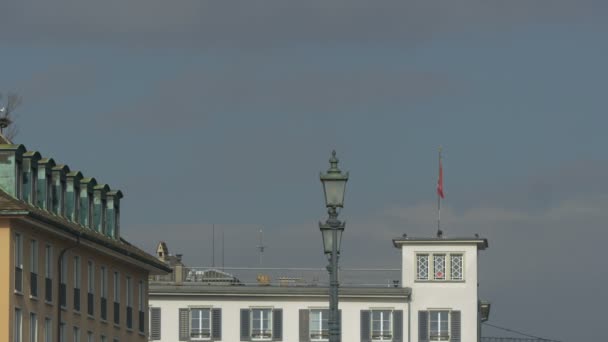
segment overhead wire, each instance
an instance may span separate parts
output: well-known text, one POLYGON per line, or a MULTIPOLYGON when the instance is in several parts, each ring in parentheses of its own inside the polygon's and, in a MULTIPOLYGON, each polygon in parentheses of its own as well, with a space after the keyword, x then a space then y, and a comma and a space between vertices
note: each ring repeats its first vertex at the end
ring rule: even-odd
POLYGON ((551 339, 544 338, 537 336, 529 334, 519 331, 512 329, 499 326, 491 324, 486 322, 482 322, 482 324, 498 329, 510 332, 524 336, 533 338, 549 342, 565 342, 563 341, 562 341, 551 339))

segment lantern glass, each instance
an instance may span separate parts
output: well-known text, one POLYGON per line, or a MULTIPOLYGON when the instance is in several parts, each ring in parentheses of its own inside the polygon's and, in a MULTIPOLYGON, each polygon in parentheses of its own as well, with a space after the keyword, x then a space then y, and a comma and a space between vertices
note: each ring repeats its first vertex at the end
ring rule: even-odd
MULTIPOLYGON (((327 227, 322 227, 321 229, 323 241, 324 250, 325 254, 331 254, 332 250, 333 238, 333 232, 331 228, 327 227)), ((343 229, 338 228, 337 230, 336 228, 337 240, 337 250, 338 254, 340 252, 341 240, 343 229)))
POLYGON ((347 179, 343 177, 338 178, 330 177, 332 178, 322 178, 322 181, 324 190, 326 206, 329 207, 343 207, 344 203, 344 198, 347 179))

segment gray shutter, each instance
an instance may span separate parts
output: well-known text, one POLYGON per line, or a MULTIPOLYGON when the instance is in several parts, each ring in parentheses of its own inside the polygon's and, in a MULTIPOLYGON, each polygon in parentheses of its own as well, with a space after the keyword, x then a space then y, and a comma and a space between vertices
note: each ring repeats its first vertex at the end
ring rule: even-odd
POLYGON ((342 311, 340 308, 338 311, 338 319, 337 319, 340 329, 339 333, 341 338, 342 334, 342 311))
POLYGON ((282 309, 274 309, 272 312, 272 325, 273 323, 272 340, 275 341, 281 341, 283 338, 283 320, 282 309))
POLYGON ((188 341, 189 339, 189 309, 180 308, 179 311, 179 341, 188 341))
POLYGON ((221 308, 213 308, 212 311, 212 339, 215 340, 221 340, 222 338, 222 317, 221 308))
POLYGON ((159 307, 151 307, 150 310, 150 340, 160 340, 161 338, 161 308, 159 307))
POLYGON ((424 342, 428 341, 428 312, 426 311, 419 311, 418 314, 418 328, 419 342, 424 342))
POLYGON ((361 319, 360 320, 360 338, 361 342, 370 342, 371 340, 371 334, 370 329, 371 321, 371 312, 368 310, 361 310, 360 315, 361 319))
POLYGON ((240 340, 243 341, 249 341, 250 339, 250 310, 248 309, 241 309, 240 313, 241 319, 240 326, 241 334, 240 332, 241 337, 240 340))
POLYGON ((401 310, 394 310, 393 313, 393 342, 402 342, 403 340, 403 311, 401 310))
POLYGON ((455 342, 460 342, 461 340, 461 312, 459 311, 451 311, 451 321, 450 326, 451 334, 450 332, 451 337, 450 341, 455 342))
POLYGON ((310 340, 309 322, 310 316, 310 311, 307 309, 300 309, 299 312, 299 338, 300 342, 309 342, 310 340))

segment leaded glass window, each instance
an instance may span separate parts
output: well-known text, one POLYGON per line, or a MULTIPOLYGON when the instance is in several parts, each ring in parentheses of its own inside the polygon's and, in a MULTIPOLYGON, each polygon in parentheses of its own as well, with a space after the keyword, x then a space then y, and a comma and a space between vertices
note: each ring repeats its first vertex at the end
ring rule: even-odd
POLYGON ((251 337, 254 339, 268 339, 272 338, 272 309, 252 309, 251 312, 252 323, 251 330, 251 337))
POLYGON ((417 279, 420 280, 427 280, 428 278, 429 255, 424 255, 420 254, 422 255, 417 255, 417 279))
POLYGON ((208 308, 192 308, 190 311, 190 316, 191 320, 190 327, 190 337, 193 339, 207 339, 211 337, 211 310, 208 308))
POLYGON ((314 309, 310 311, 310 322, 309 326, 310 332, 310 340, 314 341, 323 340, 328 340, 329 336, 328 321, 329 314, 329 310, 325 309, 314 309))
POLYGON ((450 269, 451 279, 454 280, 463 280, 463 255, 453 254, 451 255, 450 256, 450 269))
POLYGON ((434 279, 437 280, 445 280, 445 273, 446 259, 445 255, 441 254, 442 255, 434 255, 433 257, 434 271, 434 279))
POLYGON ((430 332, 429 336, 431 341, 449 341, 449 311, 445 310, 439 310, 437 311, 430 311, 430 332))
POLYGON ((372 340, 377 340, 381 341, 386 340, 392 340, 392 311, 388 310, 372 310, 371 314, 372 334, 372 340))

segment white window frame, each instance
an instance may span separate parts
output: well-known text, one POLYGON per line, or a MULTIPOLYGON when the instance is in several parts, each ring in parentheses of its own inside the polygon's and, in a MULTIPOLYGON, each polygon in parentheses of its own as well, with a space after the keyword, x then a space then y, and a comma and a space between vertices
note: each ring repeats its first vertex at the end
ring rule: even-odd
POLYGON ((73 342, 80 342, 80 328, 76 326, 74 326, 73 329, 73 342))
POLYGON ((451 341, 451 309, 429 309, 428 312, 428 333, 429 341, 451 341), (446 322, 447 330, 446 328, 447 335, 441 336, 441 326, 442 318, 440 314, 438 323, 439 327, 439 335, 434 336, 432 335, 433 325, 432 314, 435 312, 445 312, 447 317, 445 321, 446 322))
POLYGON ((132 308, 133 306, 133 285, 132 278, 129 276, 127 276, 126 279, 126 306, 132 308))
POLYGON ((414 268, 416 271, 415 278, 415 282, 465 282, 465 253, 461 251, 452 252, 438 251, 426 251, 422 252, 416 252, 414 260, 414 268), (460 277, 452 278, 452 257, 460 257, 461 267, 461 272, 460 277), (443 256, 444 257, 443 278, 437 277, 435 266, 436 264, 436 257, 443 256), (426 268, 426 278, 421 278, 420 264, 419 259, 426 256, 427 257, 426 268))
POLYGON ((119 303, 120 303, 120 272, 116 271, 114 272, 113 285, 113 298, 114 302, 119 303))
POLYGON ((464 279, 464 273, 465 269, 464 262, 464 253, 450 253, 449 258, 449 264, 450 270, 449 277, 450 275, 450 280, 457 281, 463 281, 464 279), (456 277, 453 275, 457 272, 454 272, 454 264, 453 262, 455 258, 459 258, 460 260, 460 277, 456 277))
POLYGON ((53 247, 51 244, 47 243, 45 246, 45 278, 52 279, 53 279, 53 247))
POLYGON ((92 331, 88 331, 87 334, 87 342, 94 342, 94 333, 92 331))
POLYGON ((21 308, 15 307, 14 312, 13 333, 13 341, 16 342, 21 342, 23 341, 22 336, 23 338, 23 311, 21 308))
POLYGON ((265 307, 251 307, 250 310, 250 336, 252 340, 272 340, 274 335, 273 326, 273 308, 265 307), (268 331, 270 332, 270 336, 254 336, 254 315, 255 315, 254 311, 260 311, 260 330, 263 330, 263 323, 264 321, 263 312, 269 311, 268 320, 268 331))
POLYGON ((108 285, 107 282, 107 267, 105 266, 100 266, 100 285, 101 287, 100 292, 100 296, 103 298, 108 299, 107 296, 108 285))
POLYGON ((30 241, 30 271, 31 273, 35 273, 37 276, 39 273, 39 267, 38 252, 39 254, 38 247, 38 241, 34 239, 33 239, 31 240, 30 241))
POLYGON ((88 260, 87 263, 87 285, 88 293, 94 294, 95 292, 95 264, 93 260, 88 260))
MULTIPOLYGON (((23 292, 24 282, 24 277, 23 272, 24 274, 23 255, 23 235, 19 233, 15 233, 14 238, 14 260, 15 268, 21 269, 20 275, 21 279, 19 283, 15 279, 14 286, 15 286, 14 291, 20 294, 23 292), (20 284, 20 288, 17 288, 17 284, 20 284)), ((13 270, 15 274, 17 280, 17 271, 13 270)))
POLYGON ((210 340, 213 335, 213 326, 212 322, 213 318, 212 309, 211 307, 201 307, 196 306, 192 307, 189 307, 189 336, 190 340, 210 340), (209 336, 201 336, 193 337, 193 329, 196 327, 193 327, 193 311, 200 311, 201 315, 199 319, 199 325, 198 329, 202 330, 206 328, 203 323, 203 312, 207 312, 209 317, 208 320, 208 326, 209 336))
POLYGON ((433 264, 432 262, 433 275, 432 279, 436 281, 444 281, 448 279, 446 272, 447 272, 447 264, 448 254, 444 253, 434 253, 433 256, 433 264), (442 263, 438 260, 442 259, 442 263))
POLYGON ((61 266, 61 284, 67 285, 66 286, 66 291, 67 289, 68 275, 68 261, 67 263, 68 258, 68 254, 67 252, 62 255, 60 266, 61 266))
POLYGON ((417 254, 416 255, 416 280, 429 280, 429 267, 430 261, 432 258, 430 254, 426 253, 419 253, 417 254), (426 260, 424 262, 424 264, 422 260, 426 260))
POLYGON ((329 327, 328 325, 329 309, 325 308, 310 308, 309 311, 309 333, 308 331, 310 341, 329 341, 329 327), (315 317, 313 317, 313 312, 319 312, 319 316, 318 320, 319 328, 318 330, 313 331, 312 327, 313 325, 313 320, 315 320, 315 317), (325 323, 326 329, 323 328, 323 321, 327 322, 325 323))
POLYGON ((371 308, 370 311, 370 331, 371 335, 370 338, 372 341, 392 341, 394 336, 393 325, 393 308, 371 308), (374 337, 374 313, 380 313, 380 336, 374 337), (388 322, 390 337, 384 337, 384 328, 383 323, 386 319, 385 320, 384 314, 388 314, 388 322))
POLYGON ((73 286, 76 290, 81 288, 81 280, 82 282, 81 273, 81 260, 80 256, 76 255, 73 258, 74 263, 73 266, 73 277, 74 277, 73 282, 73 286))
POLYGON ((29 330, 30 342, 37 342, 38 340, 38 325, 37 314, 33 312, 30 312, 30 328, 29 330))
POLYGON ((44 334, 45 334, 44 338, 44 342, 52 342, 53 340, 53 336, 52 321, 49 317, 45 318, 44 334))

